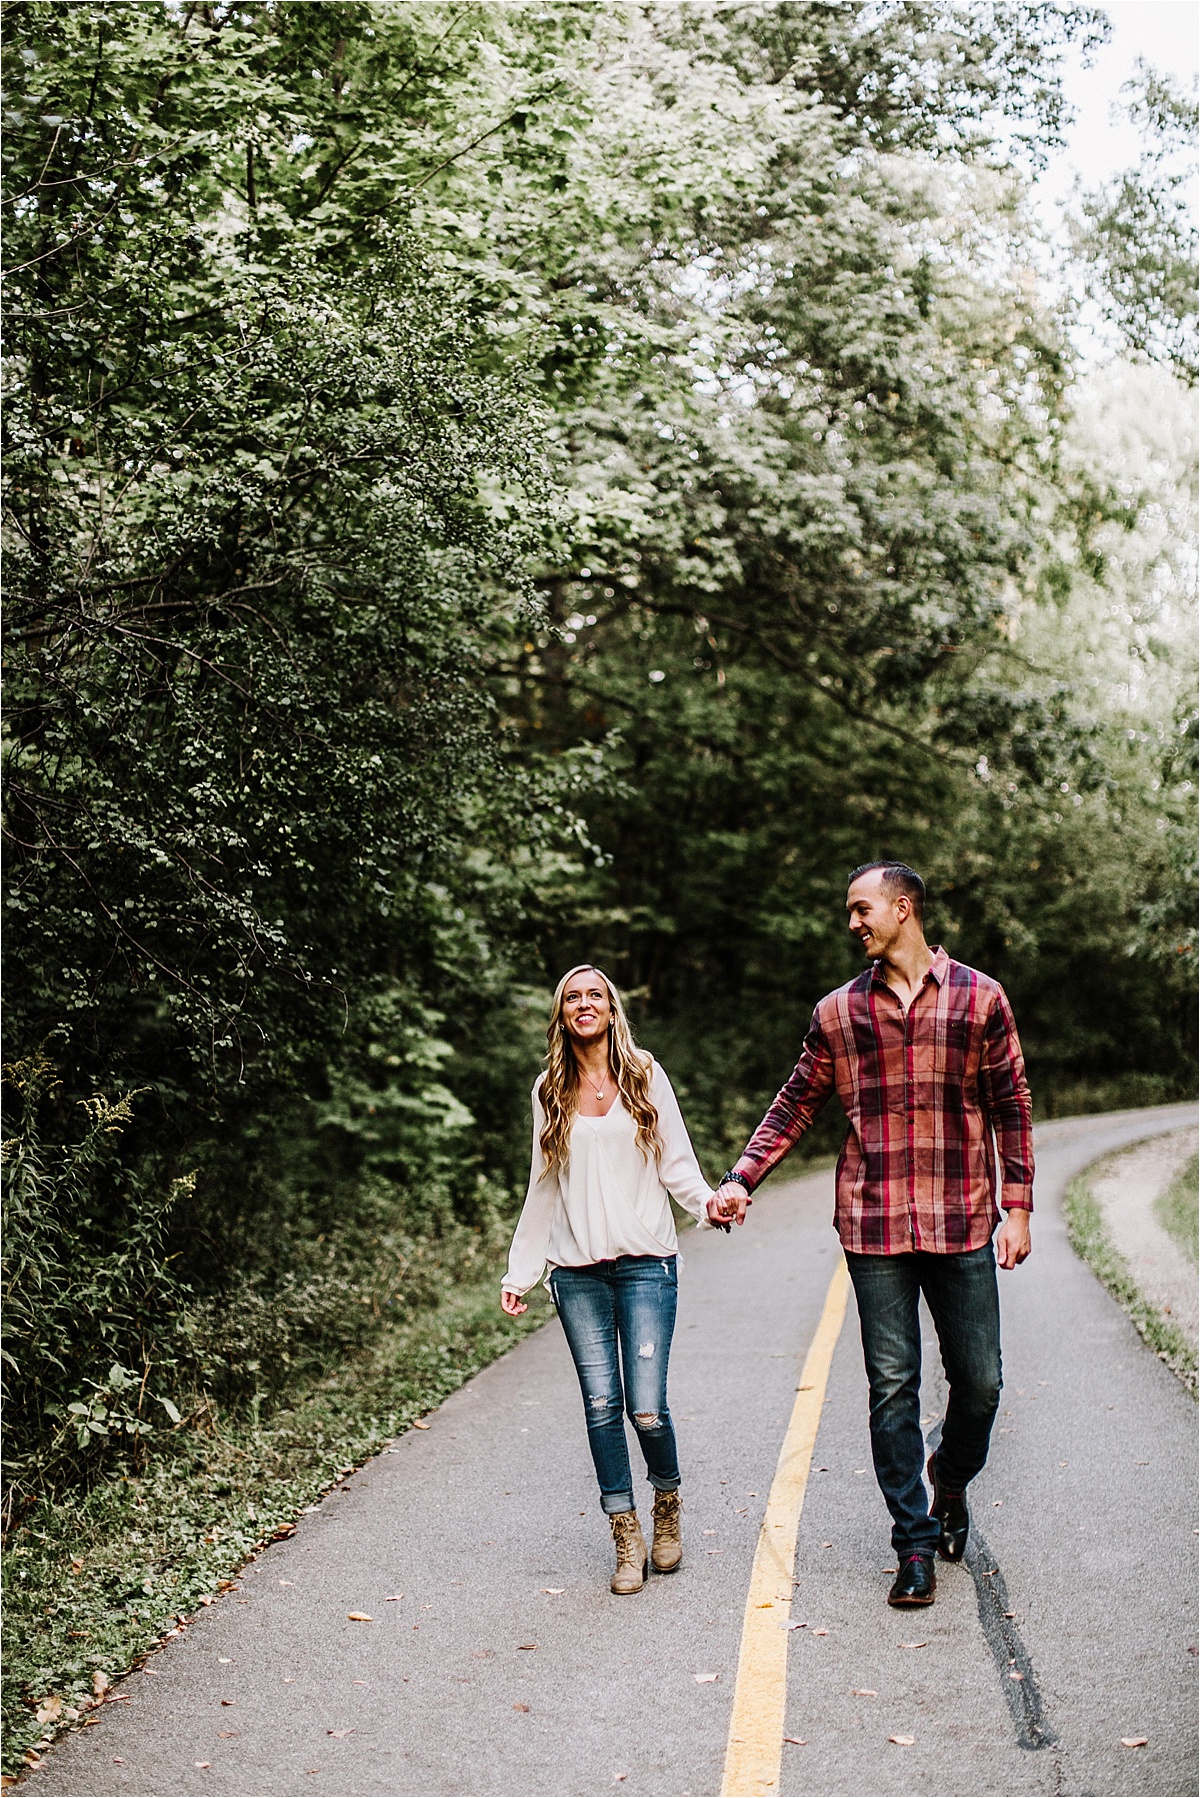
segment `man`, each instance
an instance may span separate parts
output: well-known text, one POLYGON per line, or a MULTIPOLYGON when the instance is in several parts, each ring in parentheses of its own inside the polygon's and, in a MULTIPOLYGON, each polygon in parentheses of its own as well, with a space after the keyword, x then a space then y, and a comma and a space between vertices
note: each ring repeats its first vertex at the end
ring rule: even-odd
POLYGON ((995 1241, 1001 1268, 1013 1269, 1029 1255, 1033 1170, 1030 1097, 1013 1016, 1000 984, 926 943, 923 926, 925 883, 911 868, 896 862, 873 862, 853 870, 847 893, 849 927, 871 961, 868 970, 819 1002, 797 1067, 719 1189, 715 1211, 742 1224, 754 1189, 795 1144, 836 1089, 851 1125, 838 1162, 835 1219, 856 1296, 870 1392, 870 1425, 875 1473, 893 1519, 892 1541, 900 1564, 888 1601, 897 1606, 930 1604, 935 1596, 934 1553, 951 1562, 963 1557, 969 1528, 966 1487, 984 1465, 1001 1387, 999 1308, 992 1237, 998 1220, 992 1131, 999 1147, 1001 1226, 995 1241), (918 1300, 923 1292, 934 1321, 950 1391, 941 1440, 926 1469, 934 1492, 931 1508, 922 1479, 924 1451, 919 1402, 921 1347, 918 1300))

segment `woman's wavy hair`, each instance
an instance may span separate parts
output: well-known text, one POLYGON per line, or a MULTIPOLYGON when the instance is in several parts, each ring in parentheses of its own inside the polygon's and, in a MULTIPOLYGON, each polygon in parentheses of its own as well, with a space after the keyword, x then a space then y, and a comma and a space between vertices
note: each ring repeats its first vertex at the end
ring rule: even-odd
POLYGON ((652 1058, 636 1045, 618 991, 607 975, 593 963, 578 964, 562 976, 555 991, 547 1034, 547 1068, 540 1084, 540 1097, 546 1118, 539 1140, 548 1173, 565 1166, 569 1158, 569 1134, 577 1108, 580 1072, 563 1016, 563 998, 568 983, 580 972, 589 971, 599 976, 607 989, 611 1010, 608 1038, 609 1067, 622 1101, 636 1123, 636 1140, 644 1159, 659 1161, 662 1150, 657 1111, 650 1098, 652 1058))

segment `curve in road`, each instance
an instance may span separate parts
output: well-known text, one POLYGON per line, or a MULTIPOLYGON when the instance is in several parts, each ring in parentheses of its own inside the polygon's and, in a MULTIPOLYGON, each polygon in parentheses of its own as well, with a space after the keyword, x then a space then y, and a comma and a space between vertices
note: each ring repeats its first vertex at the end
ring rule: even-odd
MULTIPOLYGON (((686 1237, 671 1392, 685 1470, 686 1567, 630 1599, 608 1594, 609 1542, 595 1498, 574 1375, 556 1321, 517 1346, 304 1518, 295 1536, 260 1553, 231 1591, 121 1689, 129 1698, 51 1751, 27 1783, 32 1794, 699 1794, 751 1790, 729 1753, 747 1597, 779 1457, 841 1253, 830 1225, 832 1176, 822 1172, 767 1190, 742 1233, 686 1237)), ((865 1380, 853 1317, 835 1339, 797 1534, 782 1697, 771 1723, 779 1793, 1184 1793, 1196 1790, 1196 1407, 1069 1248, 1058 1202, 1072 1175, 1108 1150, 1193 1120, 1183 1105, 1041 1125, 1034 1257, 1001 1281, 1006 1383, 990 1465, 971 1488, 975 1533, 966 1563, 940 1569, 937 1605, 922 1613, 889 1611, 888 1519, 870 1469, 865 1380)), ((945 1399, 930 1325, 922 1415, 933 1439, 945 1399)))

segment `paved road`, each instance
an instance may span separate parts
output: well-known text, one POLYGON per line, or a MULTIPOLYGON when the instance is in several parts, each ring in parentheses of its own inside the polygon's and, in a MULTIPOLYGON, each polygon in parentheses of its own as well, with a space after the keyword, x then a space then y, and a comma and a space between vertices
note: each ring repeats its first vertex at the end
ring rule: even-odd
MULTIPOLYGON (((830 1222, 832 1176, 824 1172, 766 1192, 740 1235, 687 1238, 672 1386, 685 1472, 687 1564, 633 1599, 608 1595, 609 1545, 594 1493, 574 1378, 556 1321, 490 1367, 303 1520, 295 1537, 262 1553, 231 1592, 124 1687, 133 1697, 52 1751, 27 1784, 32 1798, 60 1794, 713 1794, 720 1790, 747 1585, 760 1521, 799 1374, 839 1254, 830 1222)), ((807 1743, 783 1748, 782 1793, 1188 1793, 1196 1791, 1196 1410, 1070 1249, 1058 1209, 1066 1180, 1111 1147, 1192 1121, 1194 1107, 1167 1107, 1042 1126, 1034 1259, 1002 1280, 1006 1385, 991 1464, 971 1489, 977 1530, 968 1566, 939 1569, 938 1604, 926 1613, 888 1610, 888 1519, 869 1468, 865 1384, 852 1304, 833 1361, 800 1530, 790 1658, 787 1730, 807 1743), (1142 1749, 1121 1748, 1121 1736, 1148 1736, 1142 1749)), ((931 1372, 923 1411, 934 1434, 945 1391, 931 1372)))

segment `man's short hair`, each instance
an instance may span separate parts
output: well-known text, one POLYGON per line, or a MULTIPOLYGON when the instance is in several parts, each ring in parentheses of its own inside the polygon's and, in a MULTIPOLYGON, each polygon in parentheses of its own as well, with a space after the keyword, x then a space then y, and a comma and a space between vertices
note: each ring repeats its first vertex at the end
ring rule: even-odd
POLYGON ((926 888, 924 880, 914 869, 903 863, 892 861, 874 861, 856 867, 851 873, 848 880, 848 888, 860 877, 871 871, 880 871, 883 889, 891 899, 902 893, 909 897, 916 920, 923 924, 926 888))

